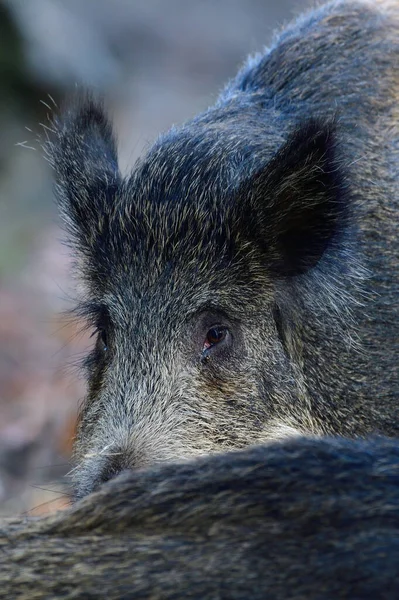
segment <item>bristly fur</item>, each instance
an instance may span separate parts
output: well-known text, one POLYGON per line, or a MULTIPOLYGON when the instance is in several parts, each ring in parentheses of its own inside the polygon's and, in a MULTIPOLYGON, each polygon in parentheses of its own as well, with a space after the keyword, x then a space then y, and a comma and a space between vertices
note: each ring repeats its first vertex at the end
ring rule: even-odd
POLYGON ((69 509, 42 519, 17 519, 0 524, 0 596, 5 599, 40 600, 52 598, 110 600, 250 600, 396 600, 399 595, 398 567, 399 555, 399 443, 393 440, 299 439, 222 455, 209 456, 195 460, 124 473, 69 509))
POLYGON ((395 3, 341 0, 312 11, 282 32, 268 51, 250 59, 221 95, 216 105, 187 123, 162 135, 126 179, 119 174, 114 135, 101 105, 87 97, 70 108, 53 124, 57 135, 46 147, 57 176, 57 196, 85 289, 83 303, 99 308, 98 341, 89 361, 89 393, 82 410, 76 452, 79 465, 74 474, 78 497, 87 493, 121 469, 240 447, 298 433, 360 436, 375 431, 397 436, 399 429, 399 344, 398 185, 399 11, 395 3), (210 351, 203 350, 208 330, 219 325, 227 332, 225 341, 210 351))

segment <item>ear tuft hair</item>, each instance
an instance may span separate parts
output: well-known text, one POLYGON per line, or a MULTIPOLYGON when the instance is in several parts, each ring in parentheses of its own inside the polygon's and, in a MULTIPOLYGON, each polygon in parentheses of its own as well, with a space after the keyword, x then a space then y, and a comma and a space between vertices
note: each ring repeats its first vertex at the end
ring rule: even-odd
POLYGON ((117 158, 116 144, 111 125, 105 115, 102 103, 95 101, 89 94, 76 98, 62 115, 56 119, 53 125, 55 132, 54 138, 47 143, 46 151, 50 162, 56 171, 56 194, 64 221, 75 242, 84 247, 89 244, 112 205, 120 180, 117 158))

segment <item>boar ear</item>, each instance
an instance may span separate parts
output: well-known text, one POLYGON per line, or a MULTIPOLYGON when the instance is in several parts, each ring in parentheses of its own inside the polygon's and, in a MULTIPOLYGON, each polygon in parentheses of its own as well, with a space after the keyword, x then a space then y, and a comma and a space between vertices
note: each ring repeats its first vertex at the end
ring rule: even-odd
POLYGON ((267 253, 268 264, 276 273, 284 275, 298 275, 315 266, 326 250, 337 238, 344 228, 348 209, 347 196, 342 174, 336 162, 335 128, 333 124, 322 124, 313 120, 303 125, 295 131, 264 170, 254 176, 249 184, 248 194, 250 201, 251 224, 249 233, 267 253))
POLYGON ((76 243, 84 247, 89 245, 106 221, 120 181, 117 159, 116 145, 111 126, 105 115, 101 104, 87 96, 75 100, 63 114, 53 122, 54 136, 48 143, 45 149, 56 174, 56 193, 62 216, 67 228, 76 243))

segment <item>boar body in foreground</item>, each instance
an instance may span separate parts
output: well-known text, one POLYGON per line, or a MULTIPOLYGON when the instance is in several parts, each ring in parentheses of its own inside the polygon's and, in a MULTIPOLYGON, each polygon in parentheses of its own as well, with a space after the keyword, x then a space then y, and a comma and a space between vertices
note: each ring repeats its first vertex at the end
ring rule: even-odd
POLYGON ((396 436, 399 431, 398 393, 399 337, 398 183, 399 11, 392 2, 334 2, 307 14, 281 34, 267 53, 251 58, 210 109, 189 122, 162 135, 128 178, 120 176, 112 129, 101 108, 89 99, 77 103, 55 123, 56 135, 48 150, 57 175, 58 196, 85 290, 80 310, 98 330, 98 341, 88 361, 89 391, 82 409, 76 451, 78 466, 74 474, 78 498, 123 469, 242 447, 297 433, 361 436, 373 431, 396 436))
POLYGON ((178 464, 159 465, 120 475, 67 510, 44 519, 0 523, 0 598, 20 600, 53 598, 170 600, 174 599, 289 600, 396 600, 399 596, 399 480, 398 476, 399 442, 390 440, 361 441, 318 439, 297 439, 242 451, 200 458, 178 464))

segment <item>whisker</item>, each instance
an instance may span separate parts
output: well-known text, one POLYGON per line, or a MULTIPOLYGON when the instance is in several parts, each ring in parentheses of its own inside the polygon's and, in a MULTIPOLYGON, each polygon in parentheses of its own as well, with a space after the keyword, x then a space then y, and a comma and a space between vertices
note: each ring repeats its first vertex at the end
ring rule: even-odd
POLYGON ((33 484, 29 484, 30 489, 31 488, 56 494, 63 493, 63 490, 56 490, 48 488, 38 485, 33 484))
POLYGON ((56 133, 56 131, 55 130, 40 122, 39 125, 45 129, 45 130, 50 132, 55 135, 56 133))
POLYGON ((47 95, 50 100, 55 108, 58 109, 58 106, 53 97, 48 93, 47 94, 47 95))
MULTIPOLYGON (((60 495, 60 496, 51 500, 49 500, 38 505, 20 514, 23 516, 35 516, 34 511, 36 511, 47 505, 57 502, 64 498, 64 495, 60 495)), ((66 508, 70 505, 69 501, 66 501, 64 506, 61 508, 66 508)))
POLYGON ((43 105, 51 112, 53 112, 53 107, 52 107, 43 100, 41 98, 40 103, 43 105))
POLYGON ((24 141, 15 143, 14 145, 17 146, 21 147, 25 149, 29 149, 34 151, 38 150, 36 148, 28 145, 28 141, 26 140, 24 141))
POLYGON ((46 465, 36 466, 32 468, 32 471, 42 469, 48 469, 61 467, 65 467, 70 465, 69 461, 65 463, 54 463, 46 465))

